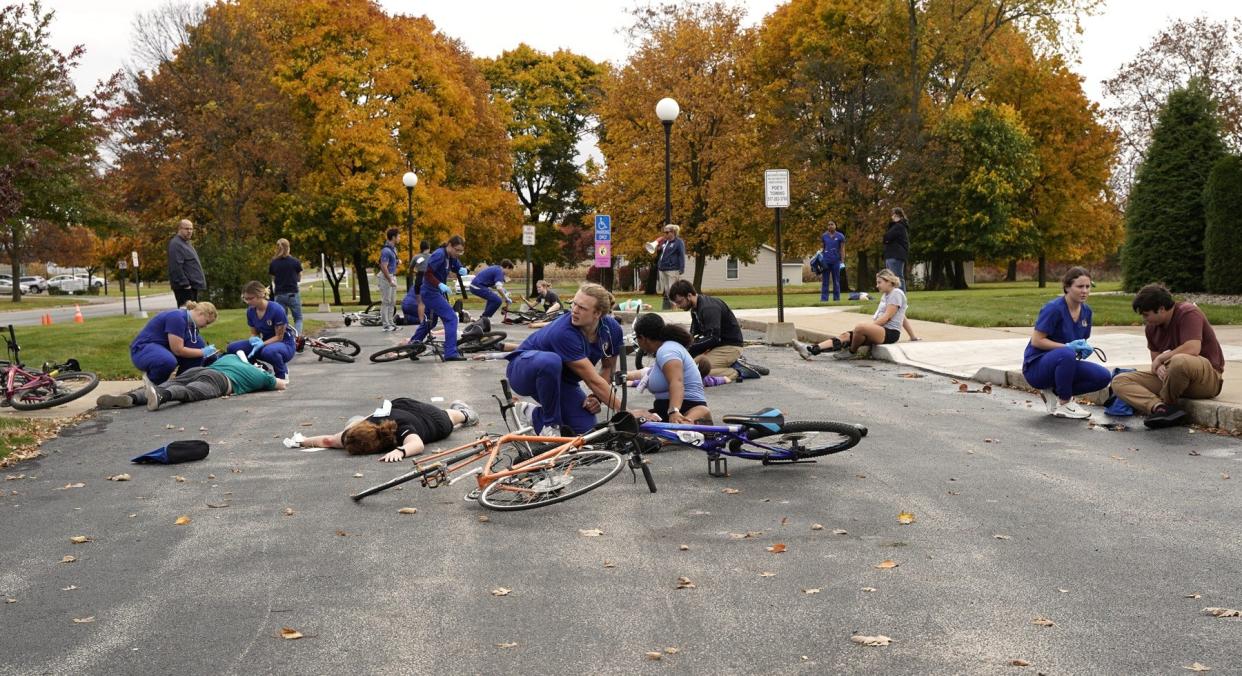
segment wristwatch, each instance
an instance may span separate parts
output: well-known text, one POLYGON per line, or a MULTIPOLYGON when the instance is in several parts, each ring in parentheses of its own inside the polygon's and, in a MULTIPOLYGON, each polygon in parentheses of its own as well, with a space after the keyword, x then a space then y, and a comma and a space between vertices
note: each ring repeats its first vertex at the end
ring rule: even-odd
POLYGON ((680 416, 681 412, 679 408, 669 408, 668 411, 669 415, 678 414, 680 416))

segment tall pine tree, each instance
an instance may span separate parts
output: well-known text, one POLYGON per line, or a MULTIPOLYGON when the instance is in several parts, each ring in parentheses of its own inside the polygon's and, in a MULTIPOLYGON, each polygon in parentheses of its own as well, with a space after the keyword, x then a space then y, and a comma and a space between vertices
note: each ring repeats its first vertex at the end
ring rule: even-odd
POLYGON ((1133 291, 1148 283, 1159 282, 1176 291, 1198 291, 1204 288, 1204 235, 1206 227, 1204 207, 1204 188, 1211 168, 1225 153, 1213 104, 1205 88, 1193 80, 1188 86, 1172 93, 1160 113, 1146 157, 1141 165, 1126 211, 1126 241, 1123 251, 1122 265, 1125 289, 1133 291))
POLYGON ((1242 156, 1228 155, 1219 160, 1211 169, 1204 194, 1206 223, 1205 246, 1205 287, 1212 293, 1236 294, 1242 292, 1242 267, 1238 264, 1242 257, 1242 156))

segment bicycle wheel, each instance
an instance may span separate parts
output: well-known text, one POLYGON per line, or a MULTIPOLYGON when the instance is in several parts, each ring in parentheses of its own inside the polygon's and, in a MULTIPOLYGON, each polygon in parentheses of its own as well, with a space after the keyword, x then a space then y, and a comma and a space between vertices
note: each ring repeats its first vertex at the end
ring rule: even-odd
POLYGON ((847 450, 858 444, 862 436, 858 428, 851 424, 822 421, 786 422, 780 432, 751 438, 759 440, 766 446, 778 447, 787 451, 792 457, 805 458, 829 455, 847 450))
POLYGON ((514 511, 546 506, 567 500, 592 490, 614 478, 624 466, 624 459, 615 452, 591 449, 564 453, 548 466, 505 477, 488 485, 480 494, 478 500, 481 505, 490 509, 502 511, 514 511))
POLYGON ((354 356, 360 352, 361 346, 354 341, 342 338, 327 338, 320 341, 330 347, 317 347, 312 349, 312 352, 320 357, 347 363, 353 363, 355 360, 354 356))
POLYGON ((465 337, 459 340, 458 345, 459 351, 465 353, 472 353, 490 350, 504 341, 507 336, 506 332, 488 332, 474 336, 465 337))
POLYGON ((379 363, 388 362, 411 358, 419 355, 426 350, 426 343, 404 343, 404 344, 384 349, 370 355, 370 361, 379 363))
MULTIPOLYGON (((51 381, 36 388, 19 393, 10 402, 15 410, 32 410, 48 408, 80 398, 93 390, 98 384, 100 378, 93 372, 63 372, 50 377, 51 381)), ((21 386, 19 381, 16 385, 21 386)))
POLYGON ((321 338, 320 342, 328 344, 333 344, 339 346, 339 351, 349 356, 357 356, 361 351, 361 345, 353 340, 337 336, 321 338))

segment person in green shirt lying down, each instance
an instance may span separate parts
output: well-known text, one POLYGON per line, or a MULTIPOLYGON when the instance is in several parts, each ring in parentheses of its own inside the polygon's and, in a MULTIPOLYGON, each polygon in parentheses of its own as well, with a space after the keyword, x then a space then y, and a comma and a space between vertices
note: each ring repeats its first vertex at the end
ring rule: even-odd
POLYGON ((232 395, 244 394, 257 391, 284 390, 288 384, 286 380, 276 378, 270 373, 246 361, 236 354, 229 354, 221 357, 208 366, 188 369, 174 378, 159 385, 148 383, 143 387, 124 394, 106 394, 97 398, 96 404, 98 408, 126 408, 145 405, 150 412, 169 402, 188 403, 232 395))

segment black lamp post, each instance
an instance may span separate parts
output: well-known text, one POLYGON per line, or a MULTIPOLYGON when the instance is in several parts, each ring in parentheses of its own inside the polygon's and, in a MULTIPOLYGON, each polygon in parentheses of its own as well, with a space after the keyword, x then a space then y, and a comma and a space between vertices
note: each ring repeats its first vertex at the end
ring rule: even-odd
POLYGON ((413 171, 408 171, 402 176, 402 181, 407 191, 407 245, 411 251, 410 263, 407 267, 407 291, 412 287, 414 278, 413 259, 414 246, 412 204, 412 197, 414 188, 418 180, 417 174, 413 171))
MULTIPOLYGON (((665 147, 664 167, 665 183, 664 226, 671 224, 671 159, 670 155, 671 135, 671 128, 680 111, 678 103, 674 99, 666 97, 660 100, 656 106, 656 114, 661 121, 664 129, 665 147)), ((665 290, 662 305, 663 309, 671 309, 671 303, 665 290)))

